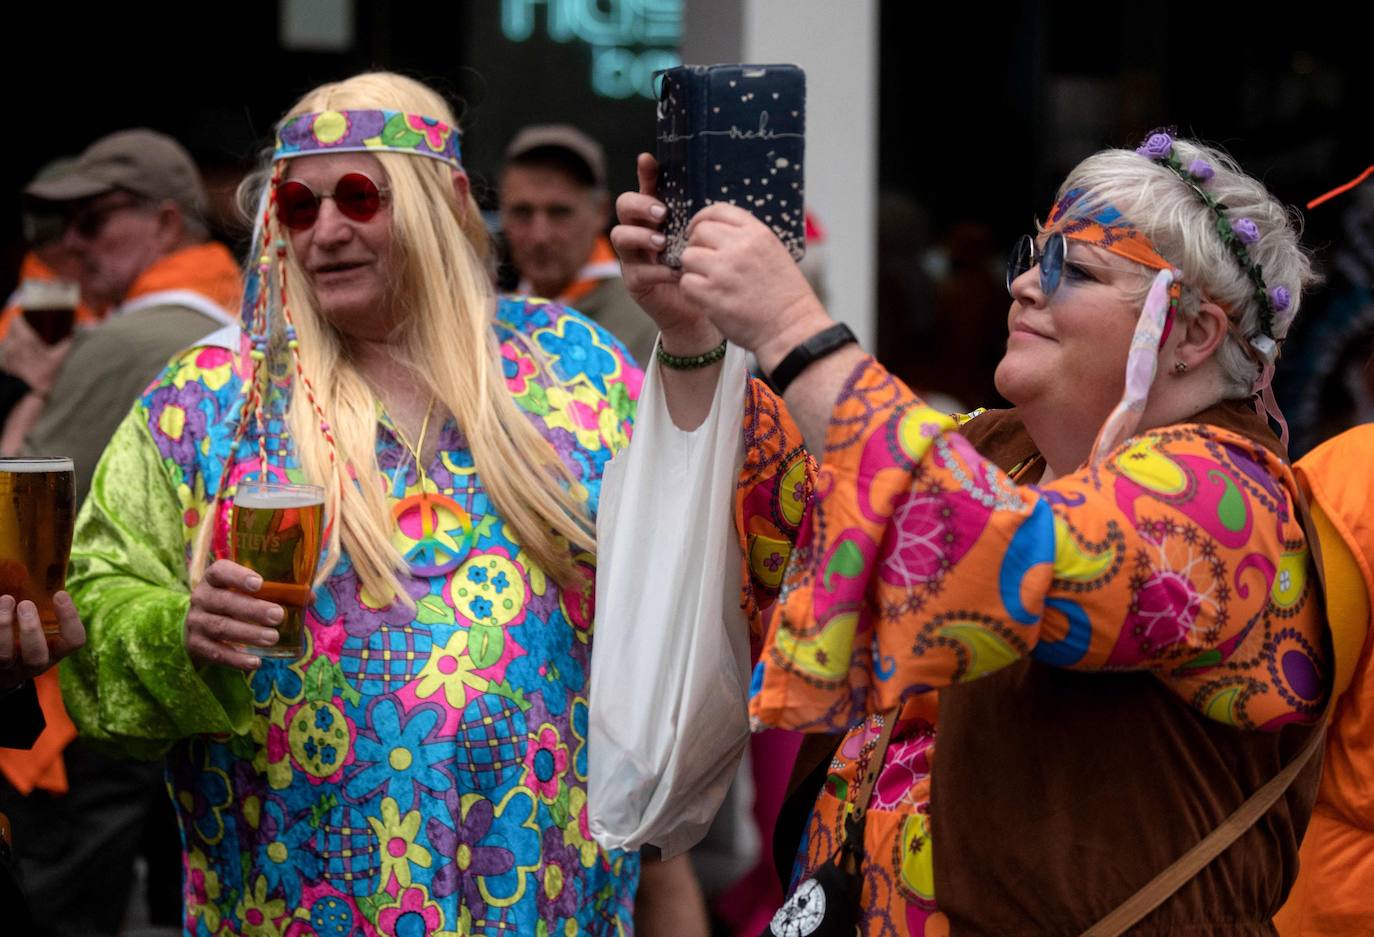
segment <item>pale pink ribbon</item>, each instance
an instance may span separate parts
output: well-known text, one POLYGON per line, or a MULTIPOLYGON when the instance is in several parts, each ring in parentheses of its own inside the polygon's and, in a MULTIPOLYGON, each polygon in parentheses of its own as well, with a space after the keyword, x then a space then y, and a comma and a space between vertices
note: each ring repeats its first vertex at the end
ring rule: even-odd
POLYGON ((1125 386, 1123 396, 1103 425, 1093 446, 1089 464, 1098 465, 1123 442, 1133 434, 1139 424, 1157 369, 1159 348, 1170 308, 1170 288, 1177 276, 1176 270, 1164 269, 1157 274, 1151 286, 1133 334, 1125 371, 1125 386))

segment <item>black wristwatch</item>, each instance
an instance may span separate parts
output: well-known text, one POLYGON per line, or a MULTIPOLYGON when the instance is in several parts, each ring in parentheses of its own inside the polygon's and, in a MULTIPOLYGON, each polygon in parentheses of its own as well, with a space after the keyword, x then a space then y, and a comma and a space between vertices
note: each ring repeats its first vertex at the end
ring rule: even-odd
POLYGON ((848 326, 842 323, 838 323, 821 331, 789 352, 766 379, 775 393, 781 396, 793 380, 809 365, 843 347, 858 340, 848 326))

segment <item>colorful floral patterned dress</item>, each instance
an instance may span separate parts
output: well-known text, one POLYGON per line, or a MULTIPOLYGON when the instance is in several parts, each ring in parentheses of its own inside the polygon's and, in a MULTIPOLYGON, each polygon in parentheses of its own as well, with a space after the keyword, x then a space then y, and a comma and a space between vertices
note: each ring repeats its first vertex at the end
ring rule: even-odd
MULTIPOLYGON (((168 749, 169 785, 180 817, 186 857, 186 934, 259 936, 627 934, 639 868, 637 855, 599 849, 588 832, 586 794, 591 595, 561 589, 530 561, 493 511, 460 429, 448 421, 427 477, 472 517, 471 536, 430 544, 401 517, 438 572, 404 580, 416 609, 377 603, 363 590, 345 555, 307 612, 308 645, 300 661, 266 661, 250 679, 216 666, 197 672, 184 650, 189 540, 219 481, 240 414, 238 356, 223 348, 202 346, 177 359, 137 403, 107 451, 82 514, 69 584, 90 631, 89 644, 64 673, 68 705, 84 733, 148 757, 168 749)), ((642 376, 615 339, 576 313, 540 301, 502 300, 495 325, 509 391, 588 491, 595 510, 605 463, 627 444, 642 376)), ((384 418, 377 437, 377 460, 394 501, 420 491, 413 459, 384 418)), ((266 442, 272 464, 296 464, 279 424, 271 424, 266 442)), ((257 456, 234 465, 235 477, 258 475, 257 456)), ((581 558, 590 585, 594 560, 581 558)), ((250 437, 242 453, 259 451, 250 437)))
POLYGON ((796 868, 799 878, 833 854, 842 811, 880 727, 873 716, 900 704, 900 719, 881 769, 866 822, 862 934, 930 936, 949 933, 934 890, 933 857, 946 830, 930 829, 930 769, 937 749, 939 687, 974 679, 1029 656, 1059 668, 1148 670, 1207 717, 1248 730, 1272 731, 1291 722, 1314 722, 1324 709, 1330 670, 1320 605, 1310 599, 1307 547, 1293 509, 1293 473, 1273 453, 1228 430, 1196 424, 1155 429, 1131 439, 1103 463, 1041 485, 1021 485, 979 455, 957 430, 958 420, 931 409, 870 358, 858 366, 835 403, 820 471, 814 475, 784 408, 758 381, 750 387, 745 429, 756 471, 742 478, 737 518, 749 547, 745 604, 768 633, 751 688, 751 713, 756 725, 845 734, 811 818, 796 868), (797 547, 784 567, 789 540, 797 547))

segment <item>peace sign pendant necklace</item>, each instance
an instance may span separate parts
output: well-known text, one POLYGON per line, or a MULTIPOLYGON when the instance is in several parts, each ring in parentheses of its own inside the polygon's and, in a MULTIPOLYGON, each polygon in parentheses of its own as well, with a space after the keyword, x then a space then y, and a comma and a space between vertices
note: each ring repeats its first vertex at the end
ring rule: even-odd
MULTIPOLYGON (((438 492, 428 478, 421 455, 435 399, 432 394, 421 426, 418 446, 412 446, 398 425, 392 424, 396 436, 413 457, 419 484, 419 492, 402 498, 393 505, 391 512, 396 527, 391 540, 414 575, 424 577, 445 575, 458 567, 475 544, 476 532, 470 516, 464 508, 451 498, 438 492)), ((392 484, 393 492, 404 466, 403 462, 393 475, 392 484)))

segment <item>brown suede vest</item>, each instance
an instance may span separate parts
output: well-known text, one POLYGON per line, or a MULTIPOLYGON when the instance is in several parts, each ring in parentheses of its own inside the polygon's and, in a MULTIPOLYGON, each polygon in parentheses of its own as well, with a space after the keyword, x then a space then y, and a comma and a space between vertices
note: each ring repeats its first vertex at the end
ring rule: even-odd
MULTIPOLYGON (((1314 728, 1291 726, 1277 733, 1245 732, 1208 720, 1186 705, 1150 673, 1075 673, 1026 660, 976 681, 942 690, 931 803, 937 903, 949 918, 952 935, 1076 935, 1107 914, 1200 840, 1295 756, 1314 728)), ((1315 798, 1321 763, 1315 758, 1286 794, 1255 826, 1130 932, 1134 934, 1274 934, 1271 920, 1296 877, 1298 847, 1315 798)), ((983 454, 1006 471, 1034 454, 1035 448, 1012 410, 982 414, 961 430, 983 454)), ((1234 401, 1201 412, 1194 420, 1235 431, 1281 454, 1280 445, 1260 419, 1234 401)))

